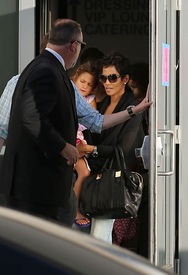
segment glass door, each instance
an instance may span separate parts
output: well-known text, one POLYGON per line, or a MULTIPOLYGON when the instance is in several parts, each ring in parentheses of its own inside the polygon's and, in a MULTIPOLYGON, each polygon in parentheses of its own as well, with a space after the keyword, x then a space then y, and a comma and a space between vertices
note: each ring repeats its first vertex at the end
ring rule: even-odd
POLYGON ((150 70, 151 74, 150 79, 150 96, 153 102, 153 105, 150 111, 150 258, 151 262, 166 269, 174 270, 175 239, 175 228, 176 202, 175 198, 176 194, 175 167, 175 145, 174 134, 176 127, 176 71, 177 67, 176 62, 176 9, 175 0, 152 0, 150 3, 150 70), (158 151, 157 144, 158 137, 162 144, 162 149, 158 151))

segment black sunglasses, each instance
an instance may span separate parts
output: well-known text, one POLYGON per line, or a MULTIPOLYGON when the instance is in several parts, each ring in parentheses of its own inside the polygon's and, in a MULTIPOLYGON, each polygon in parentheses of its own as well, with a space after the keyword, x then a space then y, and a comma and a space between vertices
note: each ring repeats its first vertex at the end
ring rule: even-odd
POLYGON ((101 75, 100 73, 99 78, 102 83, 106 83, 107 80, 107 78, 110 83, 114 83, 118 81, 117 80, 120 76, 121 75, 111 74, 107 76, 106 76, 102 74, 101 75))
POLYGON ((82 42, 78 40, 75 40, 71 42, 71 44, 75 42, 76 42, 80 44, 81 44, 81 50, 83 50, 86 45, 86 43, 84 42, 82 42))

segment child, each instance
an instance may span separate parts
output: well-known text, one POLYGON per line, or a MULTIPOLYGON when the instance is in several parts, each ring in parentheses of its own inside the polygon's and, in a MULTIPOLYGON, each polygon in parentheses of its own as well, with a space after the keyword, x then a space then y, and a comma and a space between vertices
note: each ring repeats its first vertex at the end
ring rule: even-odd
MULTIPOLYGON (((98 79, 96 71, 94 67, 88 62, 85 63, 80 65, 77 70, 75 74, 73 75, 72 80, 74 82, 81 94, 85 99, 92 107, 96 109, 96 101, 94 93, 93 95, 92 93, 98 82, 98 79)), ((86 156, 80 158, 75 165, 75 169, 77 173, 77 178, 74 185, 74 191, 78 199, 78 209, 75 221, 75 224, 79 227, 83 228, 84 227, 89 227, 90 225, 90 220, 86 217, 84 217, 80 211, 79 205, 79 201, 83 183, 86 177, 88 177, 90 173, 90 170, 87 164, 86 156)), ((77 135, 77 143, 78 145, 81 140, 85 140, 84 133, 86 129, 83 125, 79 124, 77 135)))

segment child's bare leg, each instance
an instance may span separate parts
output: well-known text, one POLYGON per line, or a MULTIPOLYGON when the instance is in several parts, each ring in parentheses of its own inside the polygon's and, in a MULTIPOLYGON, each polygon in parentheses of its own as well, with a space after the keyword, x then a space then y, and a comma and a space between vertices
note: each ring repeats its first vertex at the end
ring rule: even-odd
POLYGON ((77 178, 74 185, 74 191, 78 199, 78 208, 76 217, 77 223, 77 224, 82 225, 86 225, 91 222, 88 220, 90 219, 85 218, 81 212, 80 211, 79 203, 80 201, 80 197, 82 189, 83 184, 86 178, 90 175, 90 171, 88 169, 86 165, 86 163, 83 158, 80 158, 77 162, 75 166, 75 169, 77 173, 77 178))

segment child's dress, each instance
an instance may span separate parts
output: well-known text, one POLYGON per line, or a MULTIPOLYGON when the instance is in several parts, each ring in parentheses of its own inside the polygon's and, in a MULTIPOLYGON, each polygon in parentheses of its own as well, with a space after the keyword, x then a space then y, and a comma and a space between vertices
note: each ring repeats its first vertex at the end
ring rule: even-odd
MULTIPOLYGON (((80 140, 84 140, 84 138, 83 131, 88 128, 86 128, 86 127, 80 124, 78 124, 78 128, 77 135, 76 144, 79 144, 80 140)), ((89 104, 94 100, 95 96, 95 95, 91 94, 93 95, 88 95, 85 97, 84 97, 87 103, 88 102, 89 104)))

